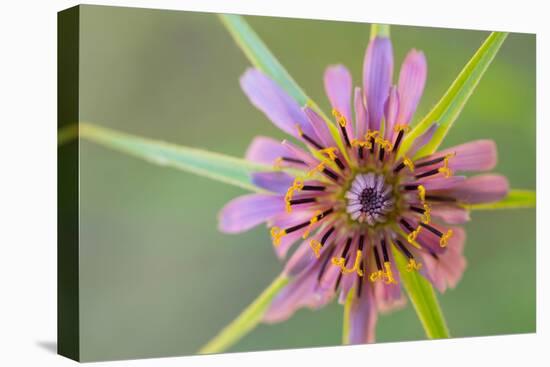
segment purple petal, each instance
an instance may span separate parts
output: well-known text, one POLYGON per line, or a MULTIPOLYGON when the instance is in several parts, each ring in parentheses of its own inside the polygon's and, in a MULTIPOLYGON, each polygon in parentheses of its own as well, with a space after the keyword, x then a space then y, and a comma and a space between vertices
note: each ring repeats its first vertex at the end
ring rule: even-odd
POLYGON ((263 322, 270 323, 280 322, 286 320, 298 309, 304 307, 315 309, 322 307, 329 302, 334 294, 334 289, 323 289, 319 288, 317 278, 320 267, 320 261, 317 261, 306 270, 291 281, 288 285, 284 287, 274 299, 263 317, 263 322))
POLYGON ((255 226, 270 219, 279 214, 284 213, 285 209, 285 204, 283 196, 278 195, 260 194, 250 194, 235 198, 225 205, 219 213, 219 230, 226 233, 237 233, 249 230, 255 226))
POLYGON ((298 124, 306 134, 313 136, 311 127, 306 117, 298 103, 291 97, 278 85, 274 81, 257 69, 251 68, 244 73, 240 79, 241 87, 249 99, 252 104, 260 110, 279 128, 292 136, 299 137, 298 130, 296 126, 298 124))
POLYGON ((388 97, 385 103, 385 121, 384 134, 386 139, 393 141, 394 127, 396 125, 400 103, 400 99, 399 94, 396 87, 394 86, 390 88, 390 92, 388 97))
POLYGON ((294 177, 286 173, 282 172, 261 172, 257 173, 252 173, 252 183, 257 186, 275 193, 285 194, 294 181, 294 177))
POLYGON ((286 156, 290 156, 294 158, 298 159, 304 162, 311 168, 315 167, 319 162, 308 153, 285 139, 282 144, 286 150, 286 156))
MULTIPOLYGON (((416 242, 422 246, 425 249, 436 254, 440 254, 446 250, 440 246, 440 238, 434 234, 427 230, 421 230, 416 238, 416 242)), ((412 217, 406 217, 405 215, 404 219, 415 228, 419 225, 419 220, 412 217)), ((430 225, 442 233, 447 233, 448 228, 435 223, 430 223, 430 225)), ((402 228, 408 235, 409 231, 402 225, 402 228)), ((404 240, 406 243, 407 241, 405 238, 404 240)))
MULTIPOLYGON (((309 221, 314 214, 314 210, 294 210, 290 213, 282 212, 278 215, 270 220, 268 224, 270 226, 275 226, 284 229, 305 222, 309 221)), ((275 247, 275 252, 279 258, 284 258, 292 245, 302 238, 303 234, 308 230, 308 226, 293 232, 282 237, 278 246, 275 247)), ((315 224, 310 228, 312 233, 319 224, 315 224)))
POLYGON ((314 131, 321 141, 321 144, 326 147, 330 147, 337 146, 324 119, 320 116, 314 110, 309 107, 304 107, 304 112, 308 118, 314 131))
POLYGON ((363 69, 363 88, 366 95, 367 107, 369 115, 369 122, 371 129, 379 130, 385 102, 387 98, 392 80, 393 68, 393 54, 391 42, 388 38, 375 37, 370 43, 367 49, 363 69))
POLYGON ((470 216, 468 210, 462 207, 450 205, 431 205, 431 215, 440 219, 449 224, 462 224, 470 220, 470 216))
MULTIPOLYGON (((497 201, 505 197, 509 190, 508 180, 504 176, 491 174, 474 176, 467 179, 448 190, 442 190, 440 195, 448 195, 454 197, 459 201, 468 204, 487 203, 497 201)), ((440 194, 434 191, 434 195, 438 195, 440 194)))
MULTIPOLYGON (((423 180, 417 181, 418 184, 422 184, 426 190, 440 190, 452 188, 467 178, 464 176, 452 176, 448 178, 446 177, 440 177, 428 178, 423 180)), ((418 171, 423 172, 428 170, 418 171)))
POLYGON ((449 159, 449 168, 454 171, 484 171, 493 169, 496 165, 497 161, 497 151, 496 144, 491 140, 477 140, 449 148, 436 154, 439 156, 454 152, 455 156, 449 159))
POLYGON ((365 279, 363 285, 364 288, 361 294, 361 298, 355 297, 351 304, 350 313, 350 326, 348 339, 350 344, 354 344, 373 343, 375 340, 375 331, 377 319, 377 312, 371 283, 365 279))
MULTIPOLYGON (((313 263, 314 263, 320 260, 315 256, 314 252, 310 246, 310 240, 313 239, 320 241, 326 230, 322 229, 310 238, 302 242, 297 249, 290 258, 286 264, 284 269, 284 273, 290 276, 296 276, 313 263)), ((324 252, 331 246, 323 246, 320 251, 320 256, 323 256, 324 252)), ((332 241, 335 237, 334 232, 327 240, 332 241)), ((329 228, 329 225, 326 225, 325 228, 329 228)))
POLYGON ((353 122, 351 112, 351 110, 352 76, 346 67, 342 65, 332 65, 327 68, 324 75, 324 84, 326 93, 333 108, 340 112, 345 117, 347 122, 346 129, 348 135, 351 139, 353 136, 353 122))
POLYGON ((288 153, 287 149, 283 146, 281 142, 271 138, 262 136, 258 136, 253 139, 248 148, 245 157, 248 160, 258 163, 263 164, 272 165, 276 159, 288 153))
POLYGON ((397 119, 398 123, 403 124, 408 124, 411 120, 413 116, 423 92, 427 76, 427 63, 423 52, 412 49, 407 55, 401 67, 398 85, 398 90, 400 98, 400 104, 399 113, 397 119))
POLYGON ((453 235, 449 241, 444 253, 435 258, 423 251, 421 255, 424 268, 422 273, 440 292, 444 292, 449 287, 454 288, 461 278, 466 266, 466 260, 463 255, 463 251, 465 240, 465 233, 463 229, 459 227, 452 227, 453 235))
POLYGON ((356 123, 356 130, 358 139, 363 139, 364 136, 369 128, 368 119, 368 113, 365 105, 364 96, 361 88, 357 87, 355 89, 354 103, 356 123))
POLYGON ((403 307, 406 303, 406 300, 401 291, 399 272, 395 264, 395 260, 391 251, 388 251, 389 258, 393 275, 396 282, 395 284, 386 284, 385 282, 379 281, 374 284, 374 293, 378 311, 382 313, 387 313, 403 307))

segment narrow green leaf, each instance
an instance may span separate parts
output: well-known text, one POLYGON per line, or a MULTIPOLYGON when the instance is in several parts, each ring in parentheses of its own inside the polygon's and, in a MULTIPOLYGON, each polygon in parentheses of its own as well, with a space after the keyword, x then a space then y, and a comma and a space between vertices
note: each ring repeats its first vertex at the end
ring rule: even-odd
POLYGON ((251 172, 266 171, 272 171, 273 167, 250 162, 243 159, 199 149, 175 145, 160 141, 140 137, 124 133, 87 123, 79 123, 79 136, 93 142, 137 157, 158 165, 173 167, 253 191, 261 192, 263 191, 251 183, 250 176, 251 172))
POLYGON ((482 77, 496 55, 507 36, 507 33, 497 32, 493 32, 489 36, 465 66, 441 99, 432 109, 413 129, 404 140, 400 151, 403 152, 407 150, 415 139, 423 133, 436 121, 440 124, 431 141, 416 154, 417 158, 435 152, 443 140, 457 118, 482 77))
MULTIPOLYGON (((238 15, 221 14, 220 19, 238 45, 254 67, 260 70, 270 77, 302 106, 309 106, 322 116, 330 130, 342 153, 347 157, 347 151, 344 147, 337 128, 313 100, 309 98, 303 90, 290 75, 246 21, 242 16, 238 15)), ((317 154, 317 150, 312 153, 317 154)))
POLYGON ((449 332, 435 293, 431 284, 416 271, 410 272, 406 271, 407 259, 395 248, 393 248, 394 255, 400 274, 401 280, 408 294, 410 300, 416 312, 428 338, 432 339, 449 338, 449 332))
POLYGON ((485 210, 504 209, 527 208, 534 208, 536 205, 536 192, 528 190, 511 190, 506 197, 498 202, 482 204, 467 205, 466 207, 473 210, 485 210))
POLYGON ((198 354, 203 354, 220 353, 226 350, 236 343, 259 324, 265 312, 273 299, 278 293, 288 282, 288 278, 281 274, 261 293, 259 297, 250 304, 244 311, 209 342, 199 350, 198 354))

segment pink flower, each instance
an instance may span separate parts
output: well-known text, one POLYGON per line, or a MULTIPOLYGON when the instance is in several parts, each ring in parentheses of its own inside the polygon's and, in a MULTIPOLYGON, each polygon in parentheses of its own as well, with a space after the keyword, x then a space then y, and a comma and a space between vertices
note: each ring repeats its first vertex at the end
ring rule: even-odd
POLYGON ((238 234, 266 221, 277 253, 282 258, 299 241, 298 247, 287 262, 284 271, 292 280, 276 297, 264 317, 265 323, 286 320, 300 307, 320 308, 337 295, 341 304, 352 291, 349 342, 354 343, 374 342, 377 314, 403 305, 405 300, 400 287, 400 274, 395 263, 393 251, 400 251, 408 260, 406 271, 418 271, 441 292, 458 284, 466 265, 462 252, 466 234, 459 225, 469 220, 468 204, 497 201, 507 195, 508 183, 503 176, 488 174, 466 177, 460 172, 492 170, 497 162, 496 144, 489 140, 472 141, 422 158, 415 154, 429 142, 437 128, 436 122, 407 149, 400 149, 426 83, 427 65, 423 52, 411 50, 403 61, 397 84, 393 85, 393 54, 389 38, 375 37, 367 48, 363 69, 363 87, 353 89, 351 75, 343 65, 329 66, 325 72, 324 83, 339 133, 332 134, 325 120, 309 106, 302 107, 272 80, 256 69, 248 69, 241 79, 241 86, 253 105, 262 111, 278 127, 304 144, 308 149, 301 148, 288 141, 279 142, 267 137, 258 137, 253 140, 246 155, 250 161, 279 166, 281 171, 256 173, 251 180, 267 193, 241 196, 228 203, 220 213, 220 230, 238 234))

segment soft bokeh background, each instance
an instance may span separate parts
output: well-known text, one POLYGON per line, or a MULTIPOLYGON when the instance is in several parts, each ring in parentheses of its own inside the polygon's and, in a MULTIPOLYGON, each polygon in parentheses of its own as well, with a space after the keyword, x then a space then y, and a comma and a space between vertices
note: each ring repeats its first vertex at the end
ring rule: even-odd
MULTIPOLYGON (((193 354, 256 297, 283 268, 274 255, 267 230, 263 226, 242 235, 225 235, 217 231, 217 210, 243 190, 180 171, 164 168, 85 142, 81 144, 80 200, 81 208, 81 355, 84 360, 133 358, 193 354)), ((84 6, 81 13, 81 119, 139 135, 241 156, 255 134, 283 137, 247 100, 238 86, 238 78, 249 64, 214 14, 107 7, 84 6)), ((439 297, 453 337, 535 332, 535 210, 476 212, 469 224, 466 250, 469 266, 457 288, 439 297)), ((480 138, 493 138, 499 145, 500 161, 496 170, 508 176, 513 187, 535 190, 535 35, 511 34, 452 130, 445 146, 480 138)), ((258 17, 246 18, 312 98, 328 110, 328 104, 322 86, 322 73, 329 63, 345 63, 359 84, 361 68, 369 34, 369 24, 258 17)), ((423 50, 428 57, 429 77, 417 116, 424 114, 435 103, 489 32, 392 26, 396 66, 400 64, 407 50, 413 47, 423 50)), ((302 310, 286 323, 260 326, 230 350, 235 351, 338 345, 341 338, 342 306, 334 303, 319 311, 302 310)), ((410 305, 403 310, 379 318, 377 337, 379 342, 424 339, 423 331, 410 305)))

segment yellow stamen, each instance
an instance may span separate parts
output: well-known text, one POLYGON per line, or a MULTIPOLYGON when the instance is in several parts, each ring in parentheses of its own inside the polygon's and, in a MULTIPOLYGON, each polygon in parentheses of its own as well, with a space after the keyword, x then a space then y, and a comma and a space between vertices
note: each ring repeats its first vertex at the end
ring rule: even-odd
POLYGON ((378 136, 375 138, 375 142, 387 150, 391 150, 392 149, 392 145, 390 141, 384 139, 380 136, 378 136))
POLYGON ((408 272, 412 272, 414 270, 418 271, 419 270, 422 268, 422 264, 421 263, 417 263, 413 258, 409 259, 406 269, 408 272))
POLYGON ((386 284, 397 284, 397 283, 394 278, 393 275, 390 262, 384 262, 384 266, 385 270, 384 275, 386 284))
POLYGON ((320 256, 320 251, 322 247, 322 244, 318 241, 314 239, 310 240, 309 244, 314 253, 316 258, 319 258, 320 256))
POLYGON ((366 134, 365 137, 368 142, 370 139, 374 139, 373 140, 378 136, 380 132, 377 130, 373 131, 369 130, 366 134))
POLYGON ((409 234, 407 237, 407 241, 412 244, 416 239, 422 228, 421 226, 418 226, 415 230, 410 233, 409 234))
POLYGON ((292 211, 291 204, 291 202, 294 192, 302 189, 304 185, 303 179, 301 178, 296 178, 293 183, 292 186, 289 187, 285 196, 286 211, 289 213, 292 211))
POLYGON ((270 233, 272 237, 273 243, 276 247, 280 245, 281 238, 286 235, 286 231, 285 230, 280 228, 280 227, 275 226, 271 228, 270 233))
POLYGON ((298 124, 295 125, 298 131, 299 136, 303 136, 304 134, 302 129, 300 125, 298 124))
POLYGON ((442 247, 446 247, 450 238, 452 237, 453 233, 452 229, 449 229, 440 239, 440 246, 442 247))
POLYGON ((439 168, 439 170, 438 171, 443 174, 444 174, 445 177, 448 178, 452 176, 452 171, 449 167, 449 159, 455 156, 455 153, 450 153, 445 156, 444 159, 443 167, 439 168))
POLYGON ((309 235, 314 224, 318 222, 319 218, 322 214, 322 212, 321 210, 317 210, 314 214, 314 215, 310 220, 309 226, 308 227, 302 236, 303 239, 306 239, 309 235))
POLYGON ((346 119, 338 110, 334 109, 332 111, 333 116, 334 116, 341 127, 345 127, 347 123, 346 119))
POLYGON ((394 131, 397 132, 403 131, 408 132, 410 131, 410 127, 408 125, 400 124, 399 124, 394 126, 394 131))
POLYGON ((414 164, 410 158, 405 156, 403 160, 403 164, 412 172, 414 172, 415 166, 414 168, 414 164))
POLYGON ((322 154, 325 154, 329 160, 330 159, 332 161, 336 160, 337 157, 335 152, 339 150, 335 147, 327 147, 329 148, 322 149, 318 151, 322 154))
POLYGON ((431 209, 429 205, 425 203, 423 204, 424 212, 424 213, 421 218, 422 222, 426 224, 429 224, 431 220, 431 209))
POLYGON ((423 185, 419 185, 418 188, 417 188, 420 201, 423 203, 425 202, 426 190, 424 186, 423 185))
POLYGON ((309 177, 313 176, 316 172, 322 172, 325 168, 325 162, 320 162, 317 166, 309 171, 306 176, 309 177))
POLYGON ((332 258, 331 259, 331 263, 336 266, 341 268, 341 269, 345 268, 345 258, 341 257, 334 257, 332 258))
POLYGON ((352 139, 351 144, 354 147, 361 147, 369 149, 372 147, 372 143, 369 141, 365 141, 354 139, 352 139))
POLYGON ((384 274, 382 270, 379 270, 370 274, 369 279, 371 282, 375 282, 379 280, 380 279, 382 279, 383 275, 384 274))
POLYGON ((362 277, 364 274, 361 268, 362 255, 362 251, 361 250, 357 250, 356 256, 354 264, 352 268, 346 268, 345 265, 345 259, 341 257, 339 258, 335 257, 331 259, 332 264, 337 266, 340 267, 342 274, 347 274, 355 272, 359 275, 358 276, 362 277))
POLYGON ((275 159, 274 164, 273 162, 274 169, 280 169, 282 168, 283 158, 281 157, 277 157, 279 158, 275 159))

